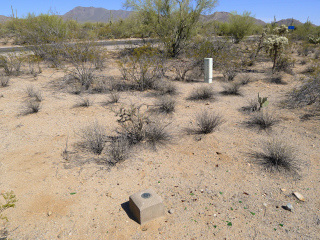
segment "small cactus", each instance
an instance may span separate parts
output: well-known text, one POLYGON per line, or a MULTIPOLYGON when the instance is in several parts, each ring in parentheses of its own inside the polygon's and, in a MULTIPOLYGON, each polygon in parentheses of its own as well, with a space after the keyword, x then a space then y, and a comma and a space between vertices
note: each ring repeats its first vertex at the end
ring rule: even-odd
POLYGON ((267 107, 269 103, 268 98, 266 97, 260 97, 258 92, 258 100, 259 106, 259 110, 264 107, 267 107))

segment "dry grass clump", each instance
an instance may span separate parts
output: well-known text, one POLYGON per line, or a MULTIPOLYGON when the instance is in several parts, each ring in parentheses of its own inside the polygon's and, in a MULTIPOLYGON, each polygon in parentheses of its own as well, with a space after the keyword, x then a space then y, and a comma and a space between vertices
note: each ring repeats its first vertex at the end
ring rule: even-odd
POLYGON ((205 85, 201 86, 196 88, 192 91, 187 99, 188 100, 214 100, 214 92, 211 86, 205 85))
POLYGON ((256 98, 252 99, 251 98, 248 102, 248 104, 244 107, 241 108, 242 111, 247 112, 256 112, 260 110, 259 103, 256 98))
POLYGON ((38 102, 41 102, 43 99, 42 94, 39 90, 35 90, 33 86, 28 86, 26 90, 26 92, 29 98, 33 99, 38 102))
POLYGON ((171 113, 175 111, 176 102, 175 99, 174 99, 170 97, 162 97, 156 101, 155 105, 157 106, 157 110, 161 113, 165 113, 167 114, 171 113))
POLYGON ((80 97, 75 105, 75 107, 88 107, 92 105, 93 104, 92 99, 91 101, 89 97, 81 97, 81 99, 80 97))
POLYGON ((129 157, 130 153, 129 148, 130 147, 128 142, 126 138, 121 137, 113 140, 109 146, 107 151, 108 163, 111 165, 115 165, 125 160, 129 157))
POLYGON ((317 103, 319 103, 320 95, 320 75, 319 73, 316 77, 308 78, 300 87, 296 88, 295 88, 287 94, 288 99, 286 103, 288 107, 300 107, 317 103))
POLYGON ((300 170, 300 166, 301 162, 296 158, 294 153, 294 149, 283 142, 283 141, 273 139, 270 141, 268 141, 263 144, 261 152, 255 152, 251 155, 255 161, 257 163, 264 167, 268 171, 275 172, 285 172, 295 174, 300 170))
POLYGON ((225 121, 221 115, 214 112, 211 112, 207 110, 202 110, 202 111, 196 114, 195 117, 194 121, 196 126, 194 127, 196 128, 188 128, 186 129, 189 134, 207 134, 211 133, 216 130, 219 126, 225 122, 225 121))
POLYGON ((230 82, 228 83, 223 85, 224 91, 222 91, 222 94, 227 95, 242 95, 240 94, 240 90, 241 84, 238 82, 230 82))
POLYGON ((9 86, 9 84, 10 78, 5 76, 0 76, 0 87, 5 87, 9 86))
POLYGON ((108 98, 106 103, 109 104, 118 103, 120 99, 120 94, 116 92, 114 92, 112 91, 109 96, 109 98, 108 98))
POLYGON ((257 127, 262 130, 266 130, 266 129, 270 128, 278 122, 274 117, 267 112, 261 111, 260 111, 253 114, 247 124, 250 127, 257 127))
POLYGON ((270 81, 271 83, 280 84, 284 85, 287 84, 287 83, 283 81, 283 76, 280 74, 272 74, 270 81))
POLYGON ((87 126, 80 131, 79 136, 81 137, 82 141, 83 142, 79 145, 81 146, 85 149, 97 155, 101 154, 105 146, 105 130, 103 126, 101 125, 96 121, 90 125, 87 126))
POLYGON ((38 113, 41 107, 41 103, 38 101, 34 99, 28 99, 28 100, 24 102, 24 104, 22 108, 22 115, 27 115, 35 113, 38 113))
POLYGON ((156 89, 160 95, 176 95, 178 93, 177 88, 177 87, 173 82, 167 81, 159 81, 156 87, 156 89))

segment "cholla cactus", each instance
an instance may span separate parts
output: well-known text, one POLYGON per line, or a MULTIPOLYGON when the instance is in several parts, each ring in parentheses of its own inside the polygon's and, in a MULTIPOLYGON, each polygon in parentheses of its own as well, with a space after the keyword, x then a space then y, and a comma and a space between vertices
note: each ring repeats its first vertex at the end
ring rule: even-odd
POLYGON ((287 26, 283 24, 284 25, 282 25, 279 27, 277 27, 273 29, 273 33, 276 35, 281 36, 286 35, 284 34, 288 33, 288 28, 287 26))
POLYGON ((285 37, 274 35, 273 35, 269 37, 264 41, 264 46, 266 50, 267 53, 269 54, 273 61, 273 64, 272 71, 274 71, 276 65, 282 54, 284 50, 286 45, 288 45, 288 39, 285 37))
POLYGON ((319 44, 320 42, 320 37, 318 38, 313 37, 315 36, 310 35, 308 38, 309 42, 313 44, 319 44))

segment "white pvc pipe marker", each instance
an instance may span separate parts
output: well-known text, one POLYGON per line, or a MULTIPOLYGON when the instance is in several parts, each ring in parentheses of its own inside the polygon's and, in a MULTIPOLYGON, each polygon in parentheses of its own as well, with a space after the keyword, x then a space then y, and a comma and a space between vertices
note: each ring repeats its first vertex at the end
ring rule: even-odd
POLYGON ((212 83, 212 71, 213 59, 211 58, 204 58, 204 82, 208 83, 212 83))

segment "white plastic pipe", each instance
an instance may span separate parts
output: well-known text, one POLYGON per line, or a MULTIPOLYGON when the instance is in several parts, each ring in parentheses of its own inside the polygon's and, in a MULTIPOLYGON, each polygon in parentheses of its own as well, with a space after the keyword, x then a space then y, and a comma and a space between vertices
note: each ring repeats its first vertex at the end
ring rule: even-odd
POLYGON ((213 59, 211 58, 204 58, 204 82, 208 83, 212 83, 212 71, 213 59))

